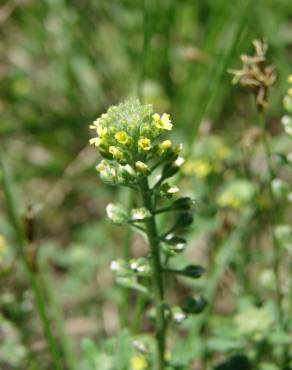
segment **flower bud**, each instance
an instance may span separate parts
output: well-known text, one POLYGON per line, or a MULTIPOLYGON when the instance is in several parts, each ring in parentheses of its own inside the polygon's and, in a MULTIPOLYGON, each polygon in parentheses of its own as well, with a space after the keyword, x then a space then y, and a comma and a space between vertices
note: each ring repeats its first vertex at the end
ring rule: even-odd
POLYGON ((149 168, 145 163, 141 161, 137 161, 135 164, 136 169, 139 174, 144 175, 148 175, 150 173, 150 169, 149 168))
POLYGON ((171 308, 171 316, 173 320, 176 324, 181 324, 187 317, 186 313, 181 309, 181 307, 176 306, 171 308))
POLYGON ((207 302, 205 298, 201 296, 198 296, 194 297, 190 297, 187 301, 183 308, 184 312, 191 314, 197 314, 203 311, 207 304, 207 302))
POLYGON ((132 209, 131 214, 131 220, 134 221, 142 221, 146 218, 152 217, 150 212, 147 208, 143 207, 139 207, 141 208, 132 209))
POLYGON ((115 224, 120 225, 127 223, 129 219, 129 216, 127 212, 121 205, 117 204, 110 203, 106 208, 107 215, 110 220, 115 224))
POLYGON ((149 138, 145 138, 141 137, 143 138, 139 139, 138 143, 138 147, 140 151, 149 151, 151 148, 151 140, 149 138))

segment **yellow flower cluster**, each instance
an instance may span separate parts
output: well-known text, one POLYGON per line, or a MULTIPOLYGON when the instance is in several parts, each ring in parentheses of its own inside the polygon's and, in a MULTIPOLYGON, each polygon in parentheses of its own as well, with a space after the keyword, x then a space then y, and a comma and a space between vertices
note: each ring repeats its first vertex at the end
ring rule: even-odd
POLYGON ((183 173, 186 175, 195 175, 200 179, 204 179, 212 173, 216 173, 221 172, 224 166, 224 162, 230 158, 231 152, 230 148, 226 146, 226 145, 219 136, 212 135, 200 140, 195 146, 193 154, 193 159, 186 161, 182 169, 183 173))
POLYGON ((248 207, 249 205, 253 203, 254 198, 256 194, 256 189, 254 185, 250 182, 244 179, 234 179, 226 184, 219 195, 217 199, 217 204, 221 207, 226 208, 231 208, 238 211, 242 211, 248 207))
POLYGON ((213 170, 213 168, 210 162, 202 159, 203 160, 199 160, 189 161, 184 164, 183 169, 184 174, 188 175, 192 175, 193 174, 200 178, 204 178, 210 174, 213 170))
POLYGON ((96 131, 96 136, 90 139, 90 144, 96 146, 101 154, 105 159, 96 167, 106 182, 117 183, 125 183, 136 176, 146 176, 150 174, 152 165, 156 162, 165 159, 167 161, 176 159, 179 151, 178 147, 174 148, 171 140, 161 140, 164 134, 172 129, 173 125, 171 122, 169 114, 165 113, 161 115, 154 113, 151 105, 143 105, 137 100, 132 100, 110 107, 106 113, 102 115, 89 127, 96 131))

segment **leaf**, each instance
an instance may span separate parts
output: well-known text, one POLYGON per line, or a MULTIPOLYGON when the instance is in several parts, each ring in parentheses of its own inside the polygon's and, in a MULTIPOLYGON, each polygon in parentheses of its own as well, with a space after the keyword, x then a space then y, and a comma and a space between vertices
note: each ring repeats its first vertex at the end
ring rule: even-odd
POLYGON ((228 359, 228 360, 221 363, 214 368, 214 370, 252 370, 252 365, 248 357, 242 354, 236 354, 238 355, 234 355, 228 359))
POLYGON ((177 211, 190 211, 194 205, 195 204, 195 200, 189 197, 182 197, 173 202, 172 206, 171 204, 171 209, 177 211))
POLYGON ((205 272, 205 268, 201 267, 203 266, 195 265, 189 265, 184 268, 184 269, 176 273, 179 273, 181 275, 186 276, 192 278, 197 278, 201 277, 204 272, 205 272))
POLYGON ((202 266, 196 265, 190 265, 181 270, 171 269, 165 268, 164 271, 167 272, 176 274, 191 278, 197 278, 201 277, 205 270, 202 266))
POLYGON ((186 243, 186 240, 180 237, 176 236, 172 234, 168 234, 164 240, 163 238, 164 243, 168 244, 163 246, 163 250, 166 254, 170 256, 174 256, 184 251, 186 243))
POLYGON ((191 214, 186 212, 179 215, 179 216, 176 221, 174 226, 173 227, 174 230, 182 228, 185 228, 189 226, 193 223, 193 218, 191 214))

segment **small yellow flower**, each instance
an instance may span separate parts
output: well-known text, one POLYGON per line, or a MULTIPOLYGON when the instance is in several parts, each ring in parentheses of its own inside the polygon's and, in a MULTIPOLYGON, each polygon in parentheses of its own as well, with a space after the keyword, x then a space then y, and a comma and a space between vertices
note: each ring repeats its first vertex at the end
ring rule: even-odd
POLYGON ((292 74, 288 76, 288 82, 291 83, 292 83, 292 74))
POLYGON ((107 129, 107 128, 101 125, 100 120, 101 119, 97 119, 97 120, 93 122, 93 125, 90 125, 91 130, 92 129, 96 129, 97 134, 101 137, 106 135, 108 130, 107 129))
POLYGON ((141 161, 137 161, 135 164, 135 166, 138 172, 142 173, 140 174, 145 174, 145 175, 149 173, 150 172, 149 168, 145 163, 141 161))
POLYGON ((101 143, 101 138, 99 137, 94 137, 96 138, 91 138, 89 141, 90 145, 95 145, 96 147, 100 147, 99 146, 101 143))
POLYGON ((91 130, 92 129, 97 129, 97 128, 100 123, 100 119, 99 118, 95 120, 92 125, 89 126, 91 130))
POLYGON ((123 153, 118 147, 114 146, 110 146, 109 149, 109 153, 113 155, 114 159, 115 159, 119 160, 123 158, 123 153))
POLYGON ((130 139, 128 135, 125 131, 120 131, 115 134, 115 138, 120 144, 127 145, 129 143, 130 139))
POLYGON ((105 136, 106 135, 108 131, 106 127, 103 127, 100 123, 97 127, 97 132, 98 136, 102 137, 101 138, 105 136))
POLYGON ((141 138, 140 140, 139 138, 138 145, 139 149, 143 150, 144 151, 149 151, 151 148, 151 143, 150 139, 146 138, 141 138))
POLYGON ((154 120, 156 127, 163 130, 171 130, 173 126, 169 117, 170 117, 170 115, 165 113, 164 112, 160 118, 159 114, 155 113, 152 117, 154 120))
POLYGON ((148 364, 146 359, 145 356, 139 355, 138 355, 131 358, 131 370, 146 370, 148 368, 148 364))
POLYGON ((171 140, 165 140, 159 144, 159 147, 160 151, 164 152, 165 151, 171 148, 172 144, 171 140))

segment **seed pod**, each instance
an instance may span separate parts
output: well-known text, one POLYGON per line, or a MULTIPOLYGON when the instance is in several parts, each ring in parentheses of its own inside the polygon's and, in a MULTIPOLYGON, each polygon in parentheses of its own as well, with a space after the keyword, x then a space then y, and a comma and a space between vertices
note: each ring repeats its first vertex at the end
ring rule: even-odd
POLYGON ((190 297, 187 301, 183 308, 184 312, 188 313, 189 314, 196 314, 201 313, 206 306, 207 304, 207 302, 205 298, 201 296, 198 296, 194 297, 190 297))

